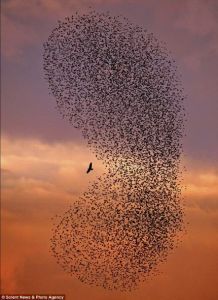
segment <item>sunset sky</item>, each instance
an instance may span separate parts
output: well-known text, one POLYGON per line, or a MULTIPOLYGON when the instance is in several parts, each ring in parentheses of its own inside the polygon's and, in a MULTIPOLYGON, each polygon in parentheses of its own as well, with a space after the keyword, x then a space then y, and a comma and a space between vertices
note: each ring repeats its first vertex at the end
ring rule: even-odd
POLYGON ((1 119, 2 171, 2 206, 1 263, 2 293, 55 293, 66 294, 67 299, 85 300, 218 300, 218 113, 218 0, 210 0, 84 0, 1 0, 1 33, 2 115, 1 119), (63 213, 75 199, 85 191, 90 183, 104 171, 104 166, 87 147, 86 143, 79 132, 62 119, 55 107, 55 100, 49 93, 47 83, 44 79, 42 63, 43 44, 59 19, 72 15, 75 11, 86 12, 90 6, 99 11, 109 11, 113 14, 126 16, 133 22, 144 27, 165 43, 176 61, 187 97, 185 105, 187 117, 183 161, 186 168, 183 193, 186 214, 187 230, 180 244, 169 256, 167 262, 159 267, 161 274, 140 285, 138 290, 130 293, 110 292, 103 289, 85 285, 76 279, 63 272, 49 252, 49 242, 52 224, 51 219, 54 215, 63 213), (91 160, 96 170, 87 177, 84 171, 91 160))

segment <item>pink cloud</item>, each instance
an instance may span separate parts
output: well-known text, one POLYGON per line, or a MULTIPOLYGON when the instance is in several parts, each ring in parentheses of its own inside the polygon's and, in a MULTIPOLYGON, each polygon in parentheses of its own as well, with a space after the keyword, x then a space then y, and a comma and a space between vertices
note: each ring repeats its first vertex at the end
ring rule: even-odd
POLYGON ((193 34, 200 36, 204 36, 213 33, 217 30, 217 24, 218 26, 217 18, 214 13, 213 9, 213 5, 208 5, 208 2, 195 0, 191 0, 193 1, 186 1, 186 4, 182 14, 181 13, 175 24, 179 28, 185 29, 193 34))
POLYGON ((14 21, 8 17, 4 15, 2 15, 2 53, 5 57, 9 59, 12 58, 19 58, 21 54, 22 55, 24 46, 25 47, 31 45, 39 40, 37 34, 31 27, 25 26, 21 24, 14 21))

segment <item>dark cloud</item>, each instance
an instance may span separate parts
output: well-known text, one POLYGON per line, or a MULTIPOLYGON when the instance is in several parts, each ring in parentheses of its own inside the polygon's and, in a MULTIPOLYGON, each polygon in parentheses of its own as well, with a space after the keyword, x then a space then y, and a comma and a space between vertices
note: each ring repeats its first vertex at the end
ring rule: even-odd
POLYGON ((59 118, 52 99, 48 94, 47 86, 43 79, 41 64, 42 45, 58 18, 62 18, 78 9, 86 11, 91 3, 100 10, 108 9, 112 12, 129 17, 132 21, 144 26, 153 32, 162 40, 166 41, 169 49, 171 49, 179 65, 188 98, 187 103, 188 118, 187 129, 187 136, 185 143, 186 150, 191 157, 206 161, 211 160, 216 160, 216 151, 218 147, 217 126, 217 86, 216 82, 218 66, 217 52, 218 47, 217 36, 217 1, 189 1, 176 2, 168 1, 140 1, 134 2, 128 1, 124 3, 123 1, 91 2, 66 1, 61 7, 59 1, 32 1, 30 6, 27 1, 17 1, 12 0, 4 2, 2 9, 3 14, 2 23, 2 45, 3 49, 2 70, 2 131, 12 136, 35 137, 50 141, 77 140, 81 143, 81 134, 59 118))

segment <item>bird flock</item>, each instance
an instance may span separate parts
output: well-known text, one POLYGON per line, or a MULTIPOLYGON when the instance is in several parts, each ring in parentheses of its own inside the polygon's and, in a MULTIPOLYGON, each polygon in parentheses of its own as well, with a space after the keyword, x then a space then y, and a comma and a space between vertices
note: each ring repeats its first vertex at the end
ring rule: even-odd
POLYGON ((184 95, 177 69, 165 46, 143 28, 133 24, 125 17, 92 11, 84 14, 77 13, 59 22, 44 44, 43 65, 46 79, 50 89, 56 100, 58 110, 74 127, 79 129, 96 156, 105 166, 106 171, 90 185, 87 191, 71 204, 69 208, 54 225, 51 240, 51 252, 63 269, 83 282, 91 285, 100 286, 111 290, 130 291, 138 286, 140 282, 145 280, 158 272, 158 264, 166 260, 169 253, 177 244, 184 226, 184 214, 181 195, 180 169, 184 126, 184 95))

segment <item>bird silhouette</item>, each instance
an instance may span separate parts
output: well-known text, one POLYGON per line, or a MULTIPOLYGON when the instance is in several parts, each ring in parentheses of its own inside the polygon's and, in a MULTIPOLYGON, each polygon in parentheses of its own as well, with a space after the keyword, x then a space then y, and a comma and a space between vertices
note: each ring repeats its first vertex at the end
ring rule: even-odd
POLYGON ((88 174, 89 172, 93 170, 92 165, 92 161, 89 165, 89 166, 86 173, 88 174))

